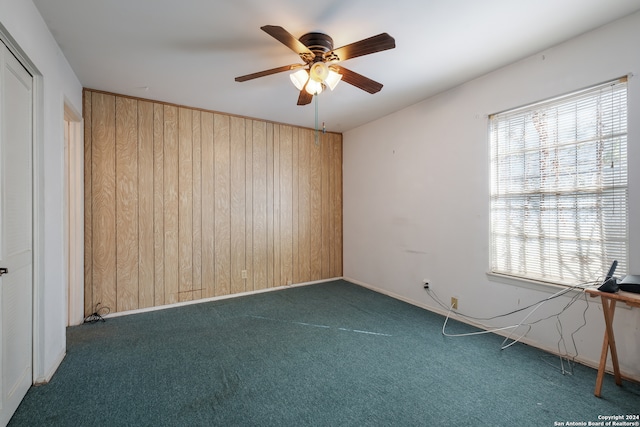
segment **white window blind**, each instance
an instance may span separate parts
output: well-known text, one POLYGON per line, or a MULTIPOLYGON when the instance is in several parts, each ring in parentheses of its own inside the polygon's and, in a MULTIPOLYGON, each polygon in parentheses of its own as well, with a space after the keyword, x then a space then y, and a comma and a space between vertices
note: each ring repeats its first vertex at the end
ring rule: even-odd
POLYGON ((617 276, 626 271, 628 262, 627 143, 627 84, 624 78, 564 96, 490 116, 491 183, 491 272, 553 283, 571 285, 596 280, 603 276, 613 260, 618 260, 617 276))

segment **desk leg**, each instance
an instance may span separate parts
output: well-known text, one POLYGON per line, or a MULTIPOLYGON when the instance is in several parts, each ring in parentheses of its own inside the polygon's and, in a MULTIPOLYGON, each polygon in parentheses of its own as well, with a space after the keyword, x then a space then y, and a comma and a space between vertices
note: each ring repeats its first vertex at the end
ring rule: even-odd
POLYGON ((618 386, 622 384, 615 342, 615 337, 613 331, 613 320, 616 304, 616 300, 601 297, 602 301, 604 318, 605 318, 605 326, 606 326, 599 367, 597 377, 595 390, 594 392, 595 396, 600 397, 601 390, 605 372, 606 365, 606 361, 608 354, 608 350, 611 349, 612 363, 613 365, 615 381, 618 386))
POLYGON ((601 352, 601 356, 599 364, 594 393, 595 397, 600 397, 604 376, 609 345, 608 336, 606 329, 605 328, 604 338, 601 352))

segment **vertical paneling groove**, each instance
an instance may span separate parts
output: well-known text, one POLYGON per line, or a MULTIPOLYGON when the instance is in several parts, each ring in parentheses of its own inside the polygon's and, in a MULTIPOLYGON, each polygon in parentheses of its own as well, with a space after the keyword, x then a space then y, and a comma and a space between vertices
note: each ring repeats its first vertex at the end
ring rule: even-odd
POLYGON ((335 277, 342 276, 342 137, 338 134, 323 134, 317 146, 312 130, 84 90, 85 135, 85 312, 90 315, 97 303, 110 307, 112 312, 146 307, 335 277))
POLYGON ((281 245, 280 222, 280 149, 280 140, 281 130, 287 126, 281 125, 274 126, 273 149, 273 252, 273 278, 272 283, 276 286, 281 286, 285 284, 281 280, 281 245))
POLYGON ((244 282, 245 291, 254 291, 254 279, 253 260, 253 125, 254 121, 246 118, 245 123, 245 139, 244 143, 245 147, 245 219, 245 268, 247 271, 247 276, 244 282))
POLYGON ((178 236, 179 232, 178 211, 179 206, 178 193, 178 112, 177 107, 165 105, 164 110, 164 223, 164 270, 165 300, 167 304, 178 302, 179 282, 179 243, 178 236))
POLYGON ((300 135, 301 130, 297 128, 294 128, 292 138, 292 216, 292 245, 293 249, 292 264, 292 283, 301 283, 299 261, 300 256, 299 251, 299 179, 299 147, 301 143, 300 135))
POLYGON ((84 91, 83 96, 84 134, 84 313, 92 313, 94 308, 92 259, 93 255, 92 246, 92 211, 91 206, 93 197, 92 192, 92 92, 84 91))
POLYGON ((226 295, 230 293, 231 244, 230 225, 230 122, 229 116, 214 114, 214 161, 215 165, 214 186, 214 198, 215 208, 214 212, 215 222, 215 295, 226 295))
POLYGON ((310 170, 309 174, 310 178, 310 209, 309 213, 310 221, 310 277, 312 281, 319 280, 322 276, 321 272, 322 268, 321 264, 322 258, 322 233, 321 174, 321 141, 323 135, 318 134, 318 143, 315 142, 316 135, 313 135, 313 140, 310 146, 310 162, 309 164, 310 170))
POLYGON ((179 301, 185 301, 192 300, 193 296, 193 207, 193 174, 192 165, 193 161, 192 134, 192 112, 185 108, 178 108, 179 170, 178 186, 179 190, 178 226, 179 254, 179 301))
MULTIPOLYGON (((116 187, 115 164, 116 159, 115 144, 115 96, 95 93, 92 96, 92 163, 91 167, 92 175, 92 201, 91 205, 92 215, 92 270, 93 297, 92 310, 99 304, 116 312, 116 213, 115 209, 116 201, 116 187)), ((87 315, 93 312, 89 311, 87 315)))
POLYGON ((298 173, 299 174, 298 195, 299 210, 298 219, 298 236, 299 264, 299 282, 306 282, 311 280, 311 236, 310 209, 311 205, 310 166, 310 147, 313 143, 313 135, 311 131, 301 129, 300 133, 298 173))
POLYGON ((321 240, 321 277, 331 277, 331 255, 330 250, 331 242, 329 229, 331 231, 331 204, 329 182, 331 164, 329 155, 333 142, 331 134, 322 136, 322 143, 320 147, 321 153, 321 240))
POLYGON ((193 152, 193 255, 193 292, 192 299, 202 299, 202 171, 201 122, 201 112, 194 109, 192 122, 193 152))
POLYGON ((266 250, 267 266, 267 287, 274 283, 274 234, 273 207, 274 203, 273 199, 274 167, 273 168, 274 160, 273 151, 274 129, 277 125, 267 123, 266 144, 266 208, 267 246, 266 250))
POLYGON ((246 175, 245 170, 246 166, 245 151, 245 120, 241 118, 231 117, 230 124, 230 193, 231 249, 230 254, 231 266, 230 270, 231 276, 231 284, 230 293, 234 294, 245 291, 245 279, 243 279, 241 273, 245 268, 245 255, 246 233, 245 235, 246 213, 245 201, 246 193, 245 183, 246 175))
POLYGON ((153 103, 153 210, 154 256, 154 305, 159 306, 165 304, 164 271, 164 161, 164 108, 162 104, 153 103))
POLYGON ((280 195, 280 244, 281 284, 293 284, 293 264, 292 219, 292 185, 293 181, 292 170, 292 140, 293 130, 291 126, 281 128, 280 141, 280 183, 278 187, 280 195))
POLYGON ((266 123, 262 122, 254 121, 253 130, 253 224, 253 267, 254 290, 264 289, 268 287, 267 276, 267 150, 266 123))
POLYGON ((214 154, 214 130, 213 113, 203 113, 201 118, 202 122, 201 128, 202 136, 201 140, 202 146, 202 260, 202 297, 213 297, 215 294, 215 275, 214 252, 215 245, 214 222, 214 175, 215 171, 214 154))
POLYGON ((116 303, 117 311, 131 310, 138 307, 139 284, 138 279, 139 256, 138 215, 137 133, 137 110, 135 100, 119 97, 116 100, 116 253, 117 299, 116 303))
POLYGON ((137 131, 138 143, 138 193, 139 199, 138 212, 139 222, 138 251, 139 304, 137 308, 151 307, 155 304, 154 285, 154 231, 153 227, 154 207, 154 138, 153 103, 139 101, 137 106, 138 110, 138 127, 137 131))

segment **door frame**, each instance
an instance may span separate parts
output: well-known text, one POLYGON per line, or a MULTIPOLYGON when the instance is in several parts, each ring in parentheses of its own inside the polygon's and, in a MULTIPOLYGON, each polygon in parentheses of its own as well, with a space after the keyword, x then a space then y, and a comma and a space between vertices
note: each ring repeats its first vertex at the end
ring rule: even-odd
POLYGON ((81 324, 84 319, 84 149, 83 124, 81 115, 66 101, 64 105, 65 175, 65 213, 64 222, 66 229, 64 234, 65 238, 65 259, 67 283, 67 326, 73 326, 81 324))
POLYGON ((45 297, 44 286, 45 278, 42 266, 44 265, 44 172, 44 127, 43 118, 44 103, 43 76, 4 26, 0 22, 0 40, 33 77, 32 148, 33 198, 32 202, 33 212, 33 284, 33 320, 32 325, 33 329, 32 338, 33 342, 32 369, 32 384, 47 382, 54 372, 45 372, 45 358, 44 319, 45 297))

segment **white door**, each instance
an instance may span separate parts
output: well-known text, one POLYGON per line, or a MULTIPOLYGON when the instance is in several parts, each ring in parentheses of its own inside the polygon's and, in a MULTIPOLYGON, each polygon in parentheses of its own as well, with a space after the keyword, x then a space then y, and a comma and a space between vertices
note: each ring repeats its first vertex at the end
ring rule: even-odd
POLYGON ((0 267, 7 270, 0 278, 0 426, 6 425, 32 383, 32 276, 32 77, 0 41, 0 267))

